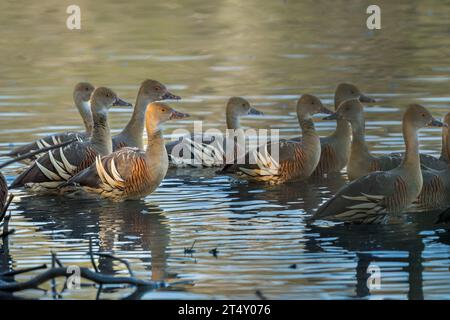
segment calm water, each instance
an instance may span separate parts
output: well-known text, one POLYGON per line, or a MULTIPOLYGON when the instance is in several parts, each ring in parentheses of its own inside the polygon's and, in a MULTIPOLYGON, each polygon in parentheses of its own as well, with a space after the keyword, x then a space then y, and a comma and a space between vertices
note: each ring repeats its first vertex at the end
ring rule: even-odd
MULTIPOLYGON (((365 26, 367 1, 295 1, 291 0, 261 1, 137 1, 132 5, 113 1, 77 1, 82 11, 82 31, 70 31, 65 28, 66 7, 58 0, 44 2, 3 0, 0 5, 0 136, 0 152, 48 133, 80 128, 81 121, 71 101, 72 86, 82 79, 113 88, 124 98, 134 101, 139 83, 146 78, 158 79, 184 98, 175 107, 192 114, 190 121, 168 123, 165 133, 168 139, 174 128, 192 128, 192 120, 203 119, 207 128, 224 128, 224 104, 230 95, 243 95, 266 114, 265 118, 247 118, 242 125, 258 128, 280 128, 283 138, 299 134, 293 106, 299 95, 308 92, 318 95, 326 104, 331 105, 335 85, 342 81, 352 82, 380 102, 367 109, 367 133, 372 151, 380 153, 404 150, 400 127, 401 113, 409 102, 419 102, 430 108, 435 116, 442 117, 450 108, 450 43, 449 4, 442 1, 377 1, 382 10, 382 31, 371 32, 365 26)), ((74 264, 89 267, 88 240, 92 236, 95 248, 128 259, 138 277, 163 281, 173 285, 161 290, 133 293, 133 289, 105 288, 99 298, 123 298, 132 294, 136 298, 255 298, 258 289, 268 298, 307 299, 316 298, 421 299, 450 298, 450 232, 433 225, 435 215, 411 216, 406 224, 386 226, 347 226, 308 222, 307 218, 346 181, 346 176, 330 180, 319 180, 272 187, 239 183, 228 177, 214 175, 214 170, 171 170, 158 191, 140 202, 121 204, 33 196, 24 192, 16 192, 10 227, 17 229, 0 255, 0 271, 28 267, 50 262, 50 252, 54 250, 66 265, 74 264), (375 265, 381 269, 381 289, 369 292, 366 285, 366 268, 375 265), (194 253, 184 253, 195 241, 194 253), (217 258, 209 252, 218 249, 217 258)), ((421 130, 422 152, 438 155, 440 147, 440 131, 435 129, 421 130)), ((130 117, 129 110, 115 109, 110 116, 114 131, 121 130, 130 117)), ((65 290, 63 298, 96 298, 97 288, 87 286, 79 290, 65 290)), ((119 263, 99 259, 100 270, 111 274, 126 275, 126 269, 119 263)), ((53 299, 51 292, 32 290, 19 294, 25 297, 53 299)), ((317 120, 317 129, 324 135, 331 133, 336 123, 317 120)), ((17 164, 4 169, 8 182, 12 180, 22 165, 17 164)), ((25 281, 38 272, 17 276, 17 281, 25 281)))

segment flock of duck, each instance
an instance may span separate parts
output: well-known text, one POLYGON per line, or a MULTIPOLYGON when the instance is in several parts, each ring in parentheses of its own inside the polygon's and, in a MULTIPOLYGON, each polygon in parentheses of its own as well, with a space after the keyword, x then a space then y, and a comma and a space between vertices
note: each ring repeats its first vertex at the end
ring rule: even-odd
MULTIPOLYGON (((326 177, 339 173, 345 168, 350 182, 339 190, 334 196, 319 207, 312 218, 353 223, 383 223, 406 212, 415 211, 423 212, 448 208, 450 204, 450 141, 449 136, 450 112, 446 115, 443 122, 436 120, 426 108, 417 104, 409 105, 403 116, 402 128, 406 148, 404 153, 395 153, 379 156, 372 155, 365 140, 365 124, 363 103, 376 102, 351 84, 343 83, 337 86, 334 97, 334 112, 325 107, 317 97, 307 94, 302 95, 297 102, 296 111, 302 135, 295 138, 260 145, 256 164, 238 163, 227 164, 223 156, 213 145, 214 140, 204 135, 200 144, 194 142, 194 134, 165 144, 161 131, 165 121, 185 118, 190 115, 178 111, 161 101, 181 99, 156 80, 145 80, 140 86, 131 118, 125 128, 117 135, 111 136, 108 120, 108 110, 114 106, 132 106, 109 88, 101 87, 96 88, 89 83, 80 83, 75 86, 73 98, 83 120, 85 131, 54 134, 16 148, 0 156, 17 157, 41 149, 46 151, 25 160, 28 166, 10 185, 9 189, 23 187, 32 192, 60 195, 90 194, 115 201, 133 200, 148 196, 161 184, 170 166, 187 166, 186 159, 200 161, 200 167, 221 166, 219 174, 235 175, 239 178, 259 183, 277 184, 302 181, 312 176, 326 177), (417 131, 426 126, 442 127, 442 150, 440 158, 420 153, 417 131), (320 138, 315 129, 313 115, 322 113, 326 115, 325 120, 337 120, 336 130, 329 136, 320 138), (172 152, 175 147, 186 143, 194 147, 181 158, 174 157, 172 152), (274 159, 267 150, 278 149, 278 159, 274 159), (144 126, 147 133, 147 145, 145 149, 143 140, 144 126)), ((226 106, 227 129, 239 129, 241 116, 263 114, 242 97, 231 97, 226 106)), ((0 209, 5 205, 8 189, 4 177, 0 175, 0 209)), ((229 145, 223 142, 218 148, 221 152, 229 145)))

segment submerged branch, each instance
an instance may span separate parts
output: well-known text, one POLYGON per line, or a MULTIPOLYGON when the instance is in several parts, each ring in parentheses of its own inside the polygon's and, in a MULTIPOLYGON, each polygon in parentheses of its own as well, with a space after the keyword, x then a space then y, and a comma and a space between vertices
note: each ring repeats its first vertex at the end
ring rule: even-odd
MULTIPOLYGON (((164 283, 140 279, 133 277, 117 277, 100 273, 94 272, 89 269, 84 267, 80 267, 80 277, 86 279, 100 285, 115 284, 124 284, 133 285, 139 287, 145 287, 149 289, 156 289, 164 286, 164 283)), ((72 274, 67 272, 67 268, 58 267, 50 269, 25 282, 18 282, 12 283, 0 281, 0 291, 14 292, 36 288, 40 285, 50 280, 60 277, 68 277, 72 274)))

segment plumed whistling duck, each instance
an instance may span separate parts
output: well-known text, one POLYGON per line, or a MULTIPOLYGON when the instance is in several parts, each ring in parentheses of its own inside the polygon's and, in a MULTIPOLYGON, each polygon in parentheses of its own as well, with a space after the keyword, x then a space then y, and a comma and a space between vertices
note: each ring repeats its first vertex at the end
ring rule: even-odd
MULTIPOLYGON (((190 137, 182 137, 178 140, 167 143, 166 148, 169 155, 170 164, 175 167, 184 167, 188 166, 197 167, 204 167, 223 166, 225 163, 225 155, 231 150, 227 150, 227 141, 228 135, 225 134, 224 139, 216 139, 212 136, 191 134, 190 137)), ((247 100, 241 97, 231 97, 228 101, 226 107, 226 119, 227 129, 232 130, 236 130, 241 128, 240 123, 241 118, 248 115, 263 115, 263 113, 251 106, 247 100)), ((234 148, 238 145, 233 144, 234 148)))
POLYGON ((143 136, 145 121, 145 113, 148 104, 155 101, 170 99, 178 100, 182 98, 173 94, 161 83, 155 80, 146 79, 148 80, 143 81, 138 92, 132 116, 124 129, 117 135, 113 137, 113 150, 116 151, 123 147, 135 147, 141 149, 144 147, 143 136))
MULTIPOLYGON (((311 176, 319 162, 321 151, 320 140, 318 135, 315 130, 312 115, 319 113, 331 114, 332 112, 323 106, 319 98, 308 94, 303 94, 298 101, 296 110, 300 126, 302 130, 302 136, 301 141, 296 141, 288 140, 277 143, 272 143, 267 147, 265 152, 260 152, 255 155, 256 164, 234 164, 223 169, 224 173, 235 173, 244 178, 251 180, 268 182, 272 184, 276 184, 283 183, 287 181, 303 180, 311 176), (273 158, 266 150, 270 149, 273 156, 273 150, 278 150, 278 160, 273 158)), ((247 154, 246 159, 251 159, 247 154)))
POLYGON ((150 194, 158 187, 165 176, 168 168, 168 157, 161 131, 161 125, 168 120, 186 118, 187 114, 177 112, 166 104, 159 102, 154 102, 149 105, 146 112, 146 127, 148 138, 148 143, 146 151, 138 148, 125 147, 106 156, 102 157, 98 156, 95 163, 69 180, 66 185, 81 186, 85 191, 99 194, 101 197, 108 198, 114 201, 135 200, 150 194))
MULTIPOLYGON (((85 82, 80 82, 74 87, 73 96, 74 102, 82 118, 85 128, 85 132, 73 132, 73 131, 49 135, 30 143, 20 146, 5 154, 0 155, 0 156, 13 157, 17 157, 39 149, 59 144, 75 139, 83 141, 91 135, 93 126, 91 109, 89 103, 90 97, 95 88, 92 84, 85 82)), ((32 156, 30 159, 23 160, 22 162, 29 163, 37 158, 32 156)))
POLYGON ((321 206, 314 215, 313 218, 348 222, 353 223, 379 223, 386 222, 390 216, 397 216, 409 208, 417 198, 422 188, 423 183, 419 153, 419 146, 417 132, 420 128, 427 126, 443 126, 443 123, 433 118, 430 112, 421 105, 413 104, 408 107, 403 117, 403 136, 405 141, 406 149, 402 162, 399 166, 391 170, 383 172, 374 172, 360 178, 343 187, 337 194, 321 206))
MULTIPOLYGON (((321 176, 340 172, 347 164, 350 156, 351 130, 349 123, 344 120, 337 120, 336 130, 330 135, 326 137, 321 137, 320 141, 322 150, 319 163, 313 174, 316 176, 321 176)), ((341 103, 349 99, 358 99, 362 102, 375 102, 375 100, 365 95, 354 85, 346 83, 340 83, 335 90, 334 105, 336 110, 341 103)))
MULTIPOLYGON (((336 119, 348 121, 351 125, 353 140, 352 138, 350 157, 347 166, 347 172, 349 180, 354 180, 362 176, 364 176, 374 171, 385 171, 393 169, 401 163, 403 155, 402 153, 394 153, 385 155, 375 156, 371 154, 365 139, 365 122, 363 108, 362 104, 356 99, 352 99, 344 102, 333 115, 329 116, 323 119, 330 120, 336 119)), ((420 161, 422 165, 427 167, 444 169, 449 165, 435 157, 428 155, 420 154, 420 161)), ((443 131, 447 131, 446 127, 443 131)))
POLYGON ((131 106, 131 104, 120 99, 112 90, 102 87, 98 87, 92 94, 90 102, 93 118, 93 130, 92 137, 85 142, 77 141, 64 147, 52 150, 40 157, 25 171, 16 178, 11 185, 11 189, 23 186, 29 187, 32 191, 53 192, 57 191, 58 186, 82 170, 88 167, 94 162, 97 155, 106 155, 112 153, 112 143, 108 121, 108 110, 113 106, 131 106))

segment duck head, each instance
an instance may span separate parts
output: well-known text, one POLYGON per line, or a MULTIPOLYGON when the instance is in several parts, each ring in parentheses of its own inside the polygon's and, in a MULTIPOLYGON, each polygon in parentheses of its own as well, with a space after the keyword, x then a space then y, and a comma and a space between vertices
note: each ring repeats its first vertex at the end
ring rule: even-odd
POLYGON ((179 100, 182 98, 168 91, 168 90, 163 84, 155 80, 148 79, 143 81, 138 94, 138 98, 142 99, 146 106, 147 104, 155 101, 168 100, 168 99, 173 100, 179 100))
POLYGON ((341 119, 349 121, 349 122, 363 120, 363 106, 358 99, 345 100, 338 108, 337 111, 326 117, 322 120, 337 120, 341 119))
POLYGON ((409 124, 413 126, 417 130, 421 128, 429 126, 440 127, 447 127, 448 125, 434 118, 431 114, 426 108, 421 105, 417 104, 410 104, 404 114, 403 119, 403 123, 409 124))
POLYGON ((335 108, 337 109, 341 103, 347 100, 352 99, 359 99, 360 102, 364 102, 369 103, 375 102, 375 99, 369 97, 363 94, 355 85, 347 83, 340 83, 337 87, 335 91, 335 108))
POLYGON ((77 84, 76 85, 73 92, 73 98, 75 102, 80 102, 80 104, 84 103, 88 103, 90 99, 92 93, 95 89, 95 87, 91 84, 87 82, 81 82, 77 84))
POLYGON ((119 98, 115 92, 108 88, 104 87, 100 87, 95 89, 91 96, 91 100, 90 101, 93 114, 94 113, 105 113, 113 106, 125 106, 130 107, 133 105, 119 98))
POLYGON ((188 114, 179 112, 174 109, 165 103, 161 102, 153 102, 148 105, 146 113, 146 119, 147 123, 152 125, 154 127, 158 127, 162 124, 170 120, 182 119, 190 116, 188 114))
POLYGON ((332 114, 333 112, 324 106, 318 97, 308 94, 303 94, 299 99, 297 103, 297 107, 296 111, 299 118, 309 118, 313 115, 319 113, 332 114))
POLYGON ((252 107, 249 102, 245 99, 240 97, 232 97, 228 100, 227 107, 227 114, 231 114, 235 116, 257 115, 263 115, 263 112, 260 111, 252 107))

